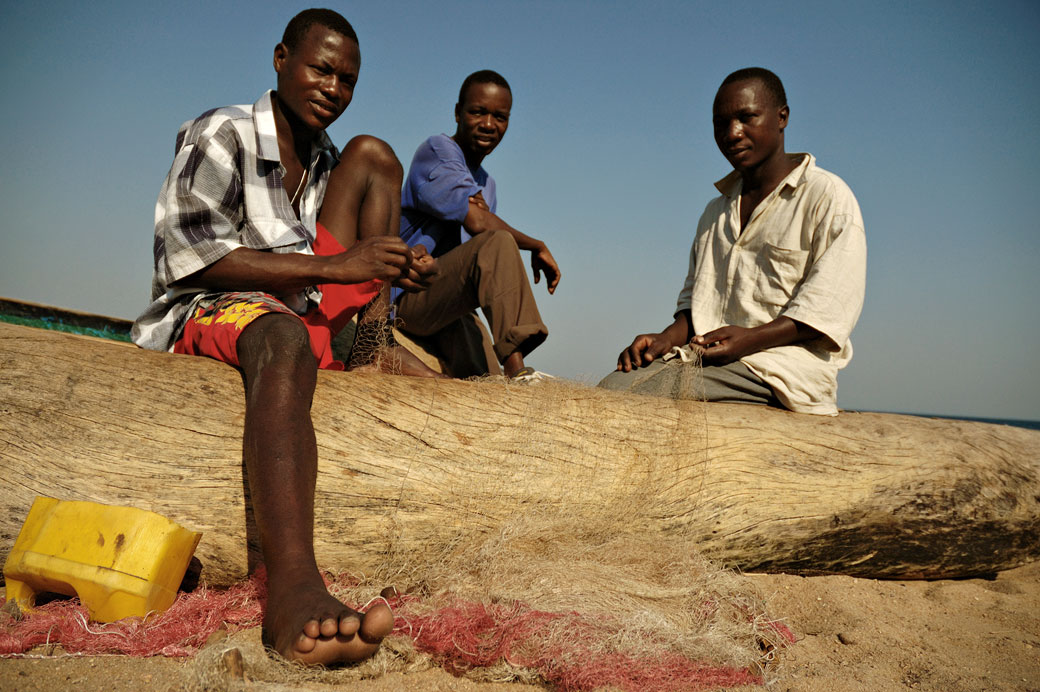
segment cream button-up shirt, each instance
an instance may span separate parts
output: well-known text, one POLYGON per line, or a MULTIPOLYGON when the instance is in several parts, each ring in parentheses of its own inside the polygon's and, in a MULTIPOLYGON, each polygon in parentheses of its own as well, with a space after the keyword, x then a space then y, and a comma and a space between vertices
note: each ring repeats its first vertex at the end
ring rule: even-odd
POLYGON ((817 167, 811 154, 789 154, 799 164, 753 212, 743 232, 740 228, 741 179, 736 170, 715 184, 723 195, 711 201, 702 214, 691 250, 688 276, 678 299, 677 312, 690 309, 694 333, 701 335, 726 325, 756 327, 784 315, 814 328, 825 336, 807 342, 769 349, 745 357, 740 360, 772 388, 779 400, 793 411, 836 416, 837 372, 850 361, 853 351, 849 336, 861 312, 865 292, 866 250, 864 227, 858 203, 848 186, 837 176, 817 167))

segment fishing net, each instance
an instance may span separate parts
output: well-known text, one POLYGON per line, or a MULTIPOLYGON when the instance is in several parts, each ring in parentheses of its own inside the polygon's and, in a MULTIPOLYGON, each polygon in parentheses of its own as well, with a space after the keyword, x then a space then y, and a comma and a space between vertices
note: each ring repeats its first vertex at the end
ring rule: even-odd
POLYGON ((333 683, 437 666, 479 681, 545 682, 560 690, 612 689, 658 691, 711 689, 762 682, 777 652, 794 639, 784 625, 768 617, 761 597, 744 577, 711 564, 682 539, 657 537, 635 525, 619 531, 622 522, 574 522, 562 517, 534 515, 517 520, 493 535, 459 533, 448 541, 400 551, 391 548, 378 570, 368 575, 325 575, 331 593, 353 607, 363 609, 375 599, 385 598, 395 613, 395 630, 376 657, 357 666, 339 670, 308 669, 263 654, 258 632, 267 592, 262 567, 248 581, 225 590, 202 588, 181 595, 169 610, 145 621, 135 617, 108 624, 89 623, 85 609, 74 600, 54 601, 21 618, 10 606, 0 610, 0 654, 59 653, 188 656, 200 651, 190 669, 192 689, 217 689, 228 676, 226 652, 239 648, 250 679, 286 683, 305 680, 333 683))
MULTIPOLYGON (((621 492, 614 488, 605 502, 592 466, 549 495, 538 495, 523 473, 496 474, 494 465, 445 502, 459 518, 453 529, 422 534, 389 531, 382 556, 368 573, 325 575, 331 592, 353 608, 363 609, 375 599, 384 598, 395 612, 395 629, 374 658, 344 669, 305 668, 266 654, 260 643, 259 626, 266 596, 264 571, 259 568, 249 580, 224 591, 203 587, 179 597, 170 610, 146 620, 130 619, 105 625, 88 622, 85 610, 75 600, 55 601, 22 618, 9 606, 0 611, 0 655, 101 654, 193 656, 187 690, 225 689, 233 678, 292 685, 307 681, 333 684, 438 666, 474 680, 542 683, 565 691, 616 690, 655 692, 714 689, 762 682, 775 673, 778 655, 794 638, 787 628, 767 614, 764 600, 747 578, 705 560, 681 530, 662 531, 662 517, 677 497, 697 497, 699 487, 660 480, 679 477, 678 465, 691 461, 663 456, 634 464, 621 492), (505 521, 484 522, 490 505, 507 500, 524 508, 505 521)), ((512 412, 524 424, 495 432, 517 456, 559 459, 552 432, 559 425, 576 423, 562 418, 554 403, 568 398, 579 385, 556 380, 520 386, 494 378, 478 386, 523 387, 523 395, 510 397, 512 412)), ((397 367, 389 314, 362 315, 350 357, 352 364, 393 372, 397 367)), ((707 462, 706 421, 675 420, 675 439, 659 441, 703 450, 707 462)), ((694 362, 680 374, 681 387, 693 387, 699 366, 694 362)), ((623 395, 582 386, 584 400, 623 395)), ((402 496, 402 505, 423 499, 402 496)), ((578 445, 597 445, 596 440, 579 440, 578 445)))

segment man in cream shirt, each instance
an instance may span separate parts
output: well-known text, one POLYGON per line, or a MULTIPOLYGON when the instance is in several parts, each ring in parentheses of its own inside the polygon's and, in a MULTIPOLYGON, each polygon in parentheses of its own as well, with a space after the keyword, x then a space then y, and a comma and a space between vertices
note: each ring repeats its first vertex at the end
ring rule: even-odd
POLYGON ((813 155, 785 153, 784 132, 790 115, 781 81, 764 68, 748 68, 729 74, 718 90, 713 107, 714 139, 734 170, 715 185, 722 194, 710 202, 701 217, 691 251, 689 272, 679 297, 673 323, 658 333, 638 335, 618 358, 617 369, 599 384, 611 389, 708 400, 772 404, 798 412, 836 415, 837 372, 852 359, 851 332, 862 309, 865 284, 866 248, 861 212, 851 191, 840 178, 816 166, 813 155), (690 364, 699 357, 704 370, 692 377, 690 364))

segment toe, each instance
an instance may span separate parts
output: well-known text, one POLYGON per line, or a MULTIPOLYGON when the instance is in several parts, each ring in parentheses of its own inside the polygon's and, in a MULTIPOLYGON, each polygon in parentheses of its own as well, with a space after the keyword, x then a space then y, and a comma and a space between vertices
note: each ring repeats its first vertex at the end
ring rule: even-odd
POLYGON ((378 643, 392 631, 394 621, 391 609, 384 603, 379 602, 373 605, 365 614, 358 632, 361 639, 370 643, 378 643))
POLYGON ((302 632, 304 636, 312 639, 316 639, 322 635, 321 626, 317 619, 310 619, 304 624, 302 632))
POLYGON ((336 635, 339 631, 339 624, 336 618, 332 617, 325 617, 321 619, 320 632, 321 636, 327 638, 336 635))
POLYGON ((339 624, 338 633, 344 636, 352 636, 357 633, 361 626, 361 616, 355 612, 351 612, 341 616, 339 620, 339 624))
MULTIPOLYGON (((316 638, 309 637, 305 634, 301 634, 296 640, 294 647, 294 652, 300 654, 307 654, 311 652, 315 649, 317 642, 316 638)), ((288 656, 286 657, 290 658, 293 656, 288 656)))

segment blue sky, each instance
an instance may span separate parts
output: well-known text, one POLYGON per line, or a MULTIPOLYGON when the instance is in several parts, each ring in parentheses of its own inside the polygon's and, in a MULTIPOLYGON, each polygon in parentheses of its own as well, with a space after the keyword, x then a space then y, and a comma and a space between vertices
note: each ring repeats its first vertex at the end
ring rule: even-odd
MULTIPOLYGON (((462 77, 485 66, 500 71, 513 84, 514 106, 509 133, 485 164, 499 182, 499 214, 520 229, 547 242, 565 273, 555 296, 535 287, 551 338, 527 360, 541 370, 588 381, 605 374, 634 335, 668 325, 683 280, 695 222, 728 167, 712 141, 710 104, 719 82, 730 71, 753 64, 771 68, 784 80, 792 110, 786 149, 813 152, 819 164, 843 177, 858 197, 865 220, 869 251, 866 307, 853 336, 855 358, 839 379, 840 407, 1040 420, 1040 269, 1040 223, 1032 204, 1040 178, 1040 4, 1033 2, 510 2, 447 1, 336 4, 361 37, 362 70, 353 105, 329 132, 339 145, 362 131, 387 140, 407 167, 416 146, 431 133, 453 131, 452 109, 462 77)), ((152 217, 158 188, 170 164, 178 124, 214 106, 252 102, 275 81, 270 57, 287 20, 305 4, 187 0, 183 2, 4 3, 2 57, 0 228, 0 295, 132 319, 147 304, 151 266, 152 217)))

